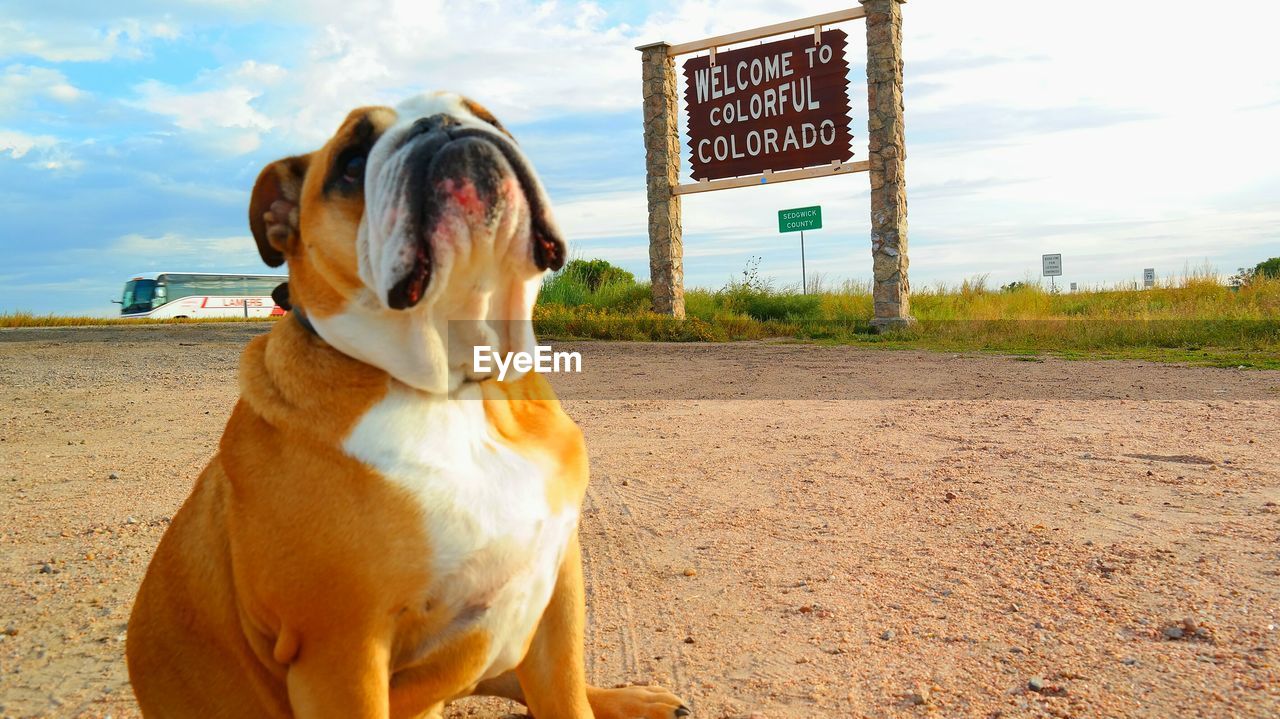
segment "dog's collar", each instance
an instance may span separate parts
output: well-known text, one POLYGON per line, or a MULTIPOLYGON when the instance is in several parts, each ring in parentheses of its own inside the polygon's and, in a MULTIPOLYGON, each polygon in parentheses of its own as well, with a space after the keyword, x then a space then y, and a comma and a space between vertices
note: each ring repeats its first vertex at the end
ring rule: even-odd
POLYGON ((300 308, 292 308, 290 312, 299 324, 303 328, 312 335, 316 337, 320 337, 311 321, 306 316, 300 308))

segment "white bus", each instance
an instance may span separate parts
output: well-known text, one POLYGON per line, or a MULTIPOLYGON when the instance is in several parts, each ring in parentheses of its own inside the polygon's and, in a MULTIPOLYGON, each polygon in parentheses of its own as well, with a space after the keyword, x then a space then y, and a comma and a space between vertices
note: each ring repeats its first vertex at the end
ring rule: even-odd
POLYGON ((113 301, 121 305, 121 318, 163 318, 267 317, 284 314, 284 310, 276 305, 271 296, 272 290, 287 280, 287 275, 262 275, 177 272, 162 272, 137 275, 125 283, 122 299, 113 301))

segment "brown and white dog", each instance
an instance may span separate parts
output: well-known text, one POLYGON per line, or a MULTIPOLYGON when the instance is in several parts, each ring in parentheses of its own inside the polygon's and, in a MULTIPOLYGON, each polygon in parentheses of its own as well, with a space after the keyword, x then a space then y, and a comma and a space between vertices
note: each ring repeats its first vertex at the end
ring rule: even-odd
POLYGON ((439 716, 446 702, 475 692, 522 700, 537 719, 671 719, 689 714, 678 698, 655 687, 603 689, 587 686, 583 672, 584 591, 577 529, 588 472, 582 433, 561 409, 544 378, 532 373, 500 382, 472 366, 473 347, 485 343, 501 352, 534 351, 531 314, 543 271, 560 267, 566 252, 539 181, 515 142, 485 109, 454 94, 413 97, 397 107, 365 107, 352 112, 324 148, 267 165, 254 187, 249 221, 263 259, 274 267, 288 261, 293 315, 247 346, 241 364, 241 394, 215 455, 161 541, 139 591, 128 628, 127 653, 131 682, 147 717, 330 717, 348 719, 439 716))

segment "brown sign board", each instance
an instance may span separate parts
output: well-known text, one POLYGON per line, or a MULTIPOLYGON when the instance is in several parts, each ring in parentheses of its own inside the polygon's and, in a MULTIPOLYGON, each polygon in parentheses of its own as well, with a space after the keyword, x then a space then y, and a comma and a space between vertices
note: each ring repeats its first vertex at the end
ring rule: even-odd
POLYGON ((847 34, 840 30, 823 30, 817 43, 813 34, 717 53, 713 67, 710 56, 696 57, 685 62, 687 125, 692 173, 694 180, 715 179, 821 165, 853 158, 848 89, 847 34))

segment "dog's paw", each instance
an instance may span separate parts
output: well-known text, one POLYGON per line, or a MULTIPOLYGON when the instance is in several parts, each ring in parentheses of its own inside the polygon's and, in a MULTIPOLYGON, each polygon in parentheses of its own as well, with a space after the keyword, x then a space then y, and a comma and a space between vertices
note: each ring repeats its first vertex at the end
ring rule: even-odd
POLYGON ((589 700, 595 719, 677 719, 690 716, 691 712, 678 697, 659 687, 647 686, 628 686, 614 689, 594 688, 589 693, 589 700))

